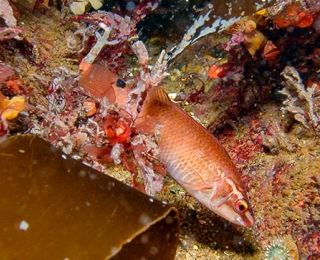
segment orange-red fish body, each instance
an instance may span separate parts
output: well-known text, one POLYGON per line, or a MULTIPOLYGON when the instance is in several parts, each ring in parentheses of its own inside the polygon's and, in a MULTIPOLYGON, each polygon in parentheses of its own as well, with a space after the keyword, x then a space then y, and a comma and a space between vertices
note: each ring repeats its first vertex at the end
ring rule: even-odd
POLYGON ((98 64, 88 64, 85 69, 81 72, 81 76, 79 80, 79 85, 84 91, 84 92, 88 94, 92 97, 102 99, 106 97, 110 104, 116 103, 120 106, 124 107, 127 100, 128 99, 129 89, 125 87, 125 82, 121 79, 114 73, 108 69, 98 64))
POLYGON ((161 133, 158 142, 160 153, 159 160, 167 166, 167 170, 177 182, 181 184, 185 189, 199 201, 217 214, 234 223, 245 226, 253 226, 253 217, 250 211, 247 197, 238 172, 235 166, 227 153, 215 137, 172 102, 162 88, 152 88, 148 93, 141 113, 139 117, 140 123, 151 121, 157 122, 161 126, 160 131, 161 133))
MULTIPOLYGON (((172 102, 162 88, 155 87, 147 90, 147 95, 143 103, 142 109, 134 123, 135 130, 145 134, 155 129, 156 124, 160 126, 160 136, 158 142, 160 153, 157 158, 167 166, 167 170, 177 182, 181 184, 185 189, 201 203, 217 214, 234 223, 245 226, 253 226, 253 218, 249 208, 248 200, 237 170, 227 153, 215 137, 172 102)), ((107 69, 97 64, 92 64, 87 70, 83 71, 78 84, 88 93, 93 97, 103 99, 105 96, 111 104, 117 104, 118 107, 126 111, 128 102, 130 101, 129 88, 122 84, 119 85, 119 77, 107 69)), ((132 111, 134 114, 138 111, 132 111)), ((110 134, 116 134, 114 131, 110 134)))

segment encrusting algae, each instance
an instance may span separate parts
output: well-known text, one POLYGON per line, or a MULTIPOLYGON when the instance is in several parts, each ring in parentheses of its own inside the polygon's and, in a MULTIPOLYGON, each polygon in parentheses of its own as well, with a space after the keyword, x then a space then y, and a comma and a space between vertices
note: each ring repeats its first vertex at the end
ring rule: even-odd
MULTIPOLYGON (((315 0, 293 1, 270 1, 256 10, 258 1, 245 1, 251 6, 242 5, 245 17, 239 13, 237 3, 218 6, 218 1, 189 1, 177 4, 169 1, 138 1, 128 9, 125 1, 115 1, 111 8, 106 0, 98 12, 91 8, 87 0, 83 15, 74 15, 69 7, 77 1, 45 1, 41 6, 34 1, 26 8, 27 2, 2 0, 0 6, 11 12, 1 13, 4 25, 0 29, 0 72, 1 111, 0 138, 27 132, 41 137, 73 157, 140 190, 175 206, 179 209, 181 221, 180 245, 175 259, 320 259, 320 222, 319 132, 319 96, 320 4, 315 0), (254 223, 251 228, 243 228, 219 217, 194 199, 186 190, 166 174, 166 170, 175 171, 161 153, 161 125, 172 119, 172 125, 180 132, 167 134, 166 144, 171 145, 191 129, 178 128, 178 120, 165 117, 141 125, 137 124, 149 91, 161 85, 173 100, 175 106, 181 108, 206 127, 208 134, 213 133, 226 151, 223 161, 234 164, 239 173, 237 182, 242 183, 241 196, 250 202, 254 223)), ((191 164, 202 157, 200 143, 192 134, 184 143, 194 141, 192 148, 188 148, 194 155, 185 162, 191 164)))

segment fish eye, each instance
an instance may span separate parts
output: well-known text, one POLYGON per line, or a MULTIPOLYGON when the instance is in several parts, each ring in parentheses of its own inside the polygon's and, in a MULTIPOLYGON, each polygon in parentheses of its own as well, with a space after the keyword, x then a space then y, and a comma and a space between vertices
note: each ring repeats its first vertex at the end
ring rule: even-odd
POLYGON ((236 201, 234 205, 234 209, 237 213, 241 214, 245 213, 248 209, 249 208, 248 203, 245 199, 240 199, 236 201))
POLYGON ((125 88, 126 87, 126 83, 121 79, 119 78, 116 82, 116 86, 121 88, 125 88))

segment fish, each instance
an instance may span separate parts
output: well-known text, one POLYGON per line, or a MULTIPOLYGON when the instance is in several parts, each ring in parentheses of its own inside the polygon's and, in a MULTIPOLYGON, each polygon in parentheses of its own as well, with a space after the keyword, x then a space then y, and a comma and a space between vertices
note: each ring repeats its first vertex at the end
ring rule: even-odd
POLYGON ((127 102, 129 91, 124 80, 123 80, 116 74, 110 71, 109 69, 98 64, 84 64, 85 69, 82 70, 81 75, 79 79, 79 85, 83 92, 94 98, 102 99, 105 97, 107 98, 110 104, 116 103, 120 106, 124 107, 126 102, 127 102))
POLYGON ((160 133, 158 144, 160 151, 158 158, 167 167, 167 171, 181 186, 201 203, 218 215, 237 225, 248 227, 254 225, 254 220, 249 201, 238 171, 227 152, 215 137, 171 100, 163 88, 159 86, 151 88, 148 92, 137 120, 136 124, 154 125, 155 123, 160 125, 160 133))
MULTIPOLYGON (((166 166, 167 172, 183 187, 202 204, 220 216, 235 224, 249 227, 254 224, 253 216, 245 190, 240 178, 240 175, 225 149, 214 136, 185 112, 176 104, 172 102, 162 87, 149 87, 143 95, 142 104, 132 125, 134 131, 139 133, 153 135, 156 129, 160 129, 160 134, 157 141, 160 152, 157 156, 159 161, 166 166)), ((121 79, 108 69, 98 64, 90 64, 81 74, 79 85, 90 97, 101 99, 106 97, 110 104, 115 104, 121 110, 125 111, 130 100, 129 94, 132 89, 121 79)))

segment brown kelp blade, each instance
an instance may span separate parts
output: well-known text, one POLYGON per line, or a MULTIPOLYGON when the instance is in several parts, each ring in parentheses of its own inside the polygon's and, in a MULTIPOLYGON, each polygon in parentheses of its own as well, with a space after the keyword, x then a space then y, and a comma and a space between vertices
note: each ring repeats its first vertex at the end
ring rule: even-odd
POLYGON ((35 136, 27 135, 11 137, 0 143, 0 259, 152 259, 174 259, 176 249, 178 241, 178 218, 176 209, 139 192, 106 175, 96 171, 65 155, 45 141, 35 136))

